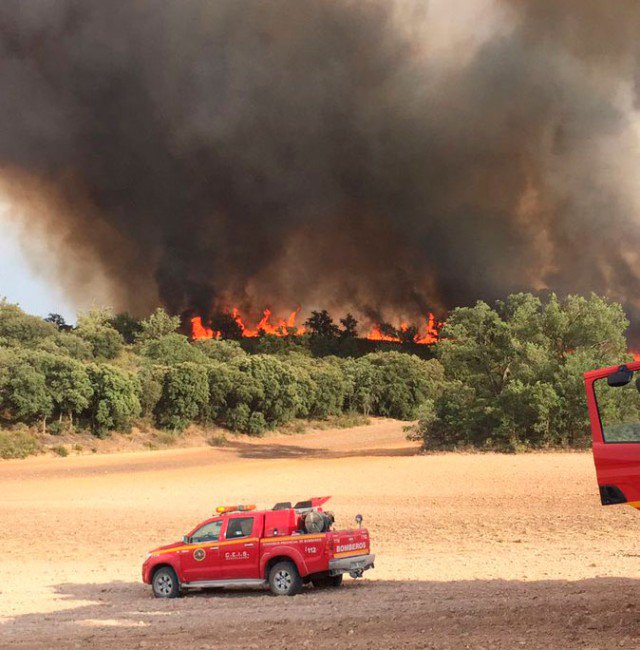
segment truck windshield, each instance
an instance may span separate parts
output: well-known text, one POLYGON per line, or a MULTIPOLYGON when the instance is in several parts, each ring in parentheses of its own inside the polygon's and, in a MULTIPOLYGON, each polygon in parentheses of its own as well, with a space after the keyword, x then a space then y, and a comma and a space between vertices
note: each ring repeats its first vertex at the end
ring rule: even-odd
POLYGON ((635 380, 622 387, 612 387, 608 385, 607 378, 596 380, 594 385, 597 404, 605 443, 640 442, 640 393, 636 387, 635 380))

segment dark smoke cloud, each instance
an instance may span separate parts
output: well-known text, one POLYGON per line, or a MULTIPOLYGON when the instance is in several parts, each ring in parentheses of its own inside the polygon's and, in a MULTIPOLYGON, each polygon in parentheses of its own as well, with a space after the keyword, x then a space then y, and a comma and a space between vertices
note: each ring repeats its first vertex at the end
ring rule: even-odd
POLYGON ((350 309, 373 318, 420 314, 520 290, 597 291, 625 301, 632 310, 640 303, 638 264, 640 229, 636 175, 639 161, 637 106, 640 6, 635 0, 528 0, 460 2, 297 0, 4 0, 0 5, 0 165, 8 194, 51 233, 64 231, 64 253, 69 259, 65 280, 78 295, 91 265, 99 265, 112 282, 115 303, 141 313, 160 301, 176 312, 235 303, 254 311, 263 306, 350 309), (468 7, 476 4, 481 24, 469 18, 468 7))

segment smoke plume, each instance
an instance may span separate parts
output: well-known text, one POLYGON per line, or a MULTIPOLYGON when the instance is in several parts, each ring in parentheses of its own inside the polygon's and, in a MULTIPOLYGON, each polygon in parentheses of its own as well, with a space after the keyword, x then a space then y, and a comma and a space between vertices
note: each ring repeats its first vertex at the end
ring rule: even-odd
POLYGON ((61 279, 75 295, 86 291, 86 277, 99 269, 109 281, 116 306, 141 313, 161 302, 174 312, 236 305, 254 312, 268 304, 276 309, 328 307, 376 318, 422 314, 522 290, 604 293, 640 313, 640 116, 640 4, 635 0, 438 0, 306 0, 4 0, 0 5, 0 173, 3 190, 34 230, 49 238, 61 279))

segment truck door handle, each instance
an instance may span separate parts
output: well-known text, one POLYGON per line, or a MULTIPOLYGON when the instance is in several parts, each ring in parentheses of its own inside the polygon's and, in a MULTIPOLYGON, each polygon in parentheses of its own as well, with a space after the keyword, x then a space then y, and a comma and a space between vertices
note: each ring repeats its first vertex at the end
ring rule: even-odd
POLYGON ((253 547, 254 545, 254 543, 245 543, 244 546, 247 547, 253 547))

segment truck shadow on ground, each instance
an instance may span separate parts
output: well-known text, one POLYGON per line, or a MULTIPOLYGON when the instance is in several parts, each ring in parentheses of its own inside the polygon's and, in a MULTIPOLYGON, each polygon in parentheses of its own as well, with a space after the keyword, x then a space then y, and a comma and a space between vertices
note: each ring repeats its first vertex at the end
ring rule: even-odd
POLYGON ((239 457, 249 459, 279 459, 316 458, 333 459, 363 457, 398 457, 419 455, 420 447, 410 447, 406 446, 395 448, 374 448, 355 450, 331 450, 323 448, 312 448, 301 446, 272 443, 268 444, 253 444, 236 441, 228 441, 222 449, 234 451, 239 457))
POLYGON ((505 648, 634 647, 640 646, 640 624, 637 597, 640 581, 626 578, 596 578, 576 581, 559 580, 539 581, 477 580, 445 582, 425 581, 347 581, 340 589, 320 590, 309 587, 294 598, 274 597, 264 590, 221 590, 197 592, 176 600, 154 599, 147 585, 130 582, 114 582, 106 584, 61 584, 52 588, 63 609, 52 613, 34 613, 16 616, 0 627, 0 647, 22 648, 31 647, 112 647, 116 641, 119 648, 152 646, 197 648, 220 647, 220 638, 229 640, 223 647, 285 647, 278 643, 286 637, 286 647, 305 647, 304 640, 314 639, 312 647, 330 647, 340 638, 350 647, 389 647, 505 648), (318 636, 317 631, 327 629, 332 633, 318 636))

